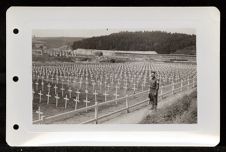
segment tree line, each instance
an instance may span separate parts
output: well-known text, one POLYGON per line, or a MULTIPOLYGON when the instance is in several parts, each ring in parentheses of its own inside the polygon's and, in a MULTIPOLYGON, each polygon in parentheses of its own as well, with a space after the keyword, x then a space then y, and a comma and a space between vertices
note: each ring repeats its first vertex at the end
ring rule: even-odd
MULTIPOLYGON (((195 35, 191 35, 178 33, 171 33, 159 31, 146 31, 130 32, 127 31, 123 32, 115 33, 108 35, 88 38, 73 42, 72 46, 72 49, 82 48, 85 49, 90 49, 109 50, 140 51, 155 51, 158 53, 162 54, 166 54, 173 53, 179 50, 186 48, 195 48, 196 44, 196 37, 195 35)), ((190 54, 192 53, 188 50, 185 54, 190 54)))

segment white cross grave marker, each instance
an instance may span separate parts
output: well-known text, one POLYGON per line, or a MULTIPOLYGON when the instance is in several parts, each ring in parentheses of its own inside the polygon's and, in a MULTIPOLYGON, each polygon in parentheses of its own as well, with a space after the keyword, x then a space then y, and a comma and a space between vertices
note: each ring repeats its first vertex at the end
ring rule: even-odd
POLYGON ((107 87, 109 92, 110 85, 108 83, 107 87))
POLYGON ((51 96, 49 93, 49 91, 47 95, 46 93, 47 99, 47 104, 49 104, 49 99, 51 96))
POLYGON ((142 92, 144 89, 145 84, 143 82, 142 84, 142 92))
POLYGON ((55 97, 56 101, 56 108, 58 105, 58 101, 60 97, 59 97, 57 93, 55 97))
POLYGON ((57 85, 59 83, 59 79, 58 76, 56 77, 57 85))
POLYGON ((44 82, 42 81, 41 83, 42 87, 42 92, 44 89, 44 82))
POLYGON ((67 98, 67 94, 64 99, 65 101, 65 110, 67 108, 67 104, 69 99, 67 98))
POLYGON ((37 80, 35 84, 36 84, 36 90, 38 90, 38 86, 39 84, 37 80))
POLYGON ((105 80, 104 85, 105 83, 105 88, 106 90, 106 86, 107 82, 105 80))
POLYGON ((36 112, 38 115, 38 120, 41 120, 41 116, 43 113, 42 111, 41 113, 40 105, 38 109, 36 112))
POLYGON ((107 96, 110 95, 106 93, 106 89, 103 95, 105 96, 105 103, 107 100, 107 96))
POLYGON ((57 94, 57 90, 58 86, 57 88, 56 83, 54 87, 55 92, 55 96, 57 94))
POLYGON ((102 89, 102 81, 99 81, 100 93, 102 89))
POLYGON ((41 96, 43 95, 41 91, 41 89, 39 93, 38 93, 40 97, 39 100, 39 102, 40 104, 42 99, 41 96))
POLYGON ((48 88, 48 92, 50 92, 50 86, 51 88, 50 82, 47 86, 48 88))
POLYGON ((52 74, 51 81, 53 85, 53 79, 54 79, 52 74))
POLYGON ((75 111, 77 109, 77 105, 79 101, 77 97, 75 97, 77 98, 72 100, 75 102, 75 111))
POLYGON ((74 78, 73 83, 76 84, 76 79, 75 80, 74 78))
POLYGON ((85 83, 86 85, 85 89, 86 88, 87 90, 88 83, 87 79, 85 83))
POLYGON ((96 83, 95 82, 92 83, 93 87, 93 92, 95 88, 95 86, 96 83))
POLYGON ((68 86, 70 81, 69 79, 69 77, 67 81, 68 82, 68 86))
POLYGON ((71 92, 72 94, 71 86, 68 90, 69 94, 69 98, 71 98, 71 92))
POLYGON ((34 98, 34 96, 35 92, 32 88, 33 100, 34 98))
POLYGON ((61 88, 62 94, 62 98, 63 96, 63 94, 65 89, 63 88, 63 84, 61 88))
POLYGON ((123 88, 125 89, 125 95, 127 92, 127 87, 128 89, 127 84, 127 82, 123 88))
POLYGON ((136 90, 136 84, 135 83, 133 84, 134 88, 133 86, 134 94, 137 92, 135 92, 136 90))
POLYGON ((79 84, 79 88, 81 88, 82 82, 82 80, 80 78, 79 84))

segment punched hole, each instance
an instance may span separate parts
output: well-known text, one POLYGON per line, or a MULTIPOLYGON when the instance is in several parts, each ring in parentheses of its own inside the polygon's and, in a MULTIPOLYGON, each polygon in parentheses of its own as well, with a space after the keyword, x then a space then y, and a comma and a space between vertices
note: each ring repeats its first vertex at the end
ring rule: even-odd
POLYGON ((20 33, 19 32, 19 31, 16 27, 14 30, 13 28, 13 33, 16 34, 20 33))
POLYGON ((14 130, 18 130, 19 129, 19 125, 18 124, 14 124, 13 127, 14 130))
POLYGON ((14 76, 13 79, 14 82, 17 82, 19 80, 18 76, 14 76))

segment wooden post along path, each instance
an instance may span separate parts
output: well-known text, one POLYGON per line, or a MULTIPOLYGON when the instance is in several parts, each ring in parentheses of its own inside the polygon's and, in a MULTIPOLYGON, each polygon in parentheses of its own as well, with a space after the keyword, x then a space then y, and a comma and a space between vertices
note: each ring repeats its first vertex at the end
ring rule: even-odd
POLYGON ((99 102, 95 101, 95 122, 97 125, 98 121, 98 103, 99 102))
POLYGON ((175 84, 173 80, 172 82, 172 95, 174 94, 175 88, 175 84))
POLYGON ((126 93, 126 108, 128 114, 129 112, 129 106, 128 99, 128 95, 126 93))
POLYGON ((115 92, 114 96, 115 94, 116 103, 117 105, 117 99, 119 95, 117 89, 119 88, 116 84, 116 88, 115 86, 116 89, 115 92))
POLYGON ((77 88, 77 92, 76 90, 77 97, 76 97, 78 100, 79 102, 79 95, 80 93, 78 89, 77 88))
MULTIPOLYGON (((88 91, 89 90, 85 90, 86 97, 84 101, 82 102, 85 102, 86 106, 86 108, 88 107, 88 103, 90 103, 90 101, 88 101, 88 95, 87 97, 88 91)), ((87 113, 87 109, 86 110, 87 113)))

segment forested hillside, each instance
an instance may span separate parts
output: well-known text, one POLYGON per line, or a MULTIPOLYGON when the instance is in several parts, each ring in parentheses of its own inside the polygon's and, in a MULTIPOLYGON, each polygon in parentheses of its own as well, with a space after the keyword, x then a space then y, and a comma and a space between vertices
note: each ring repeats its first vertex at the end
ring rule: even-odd
POLYGON ((196 50, 196 36, 194 35, 183 34, 177 33, 170 33, 159 31, 145 31, 143 32, 126 32, 114 33, 110 35, 89 38, 80 40, 81 41, 76 41, 72 44, 72 48, 75 49, 80 48, 89 49, 110 50, 118 50, 139 51, 156 51, 157 53, 164 54, 174 53, 185 54, 195 54, 196 50))

